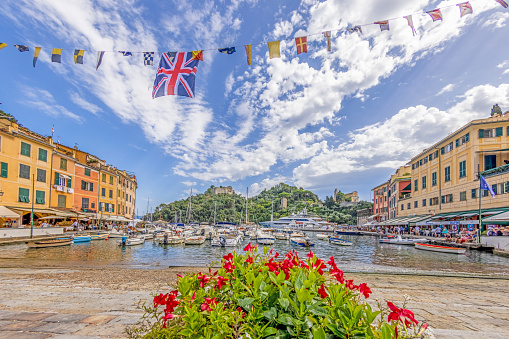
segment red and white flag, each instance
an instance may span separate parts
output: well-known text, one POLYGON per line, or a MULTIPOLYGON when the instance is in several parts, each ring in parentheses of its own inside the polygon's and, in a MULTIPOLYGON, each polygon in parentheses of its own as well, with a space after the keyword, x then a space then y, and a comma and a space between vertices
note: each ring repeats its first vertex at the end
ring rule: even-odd
POLYGON ((474 13, 471 5, 468 1, 463 3, 457 4, 458 8, 459 6, 460 12, 460 17, 462 17, 465 15, 474 13))
POLYGON ((433 22, 438 20, 442 21, 443 20, 441 11, 439 10, 441 9, 436 9, 431 11, 425 12, 430 15, 433 20, 433 22))

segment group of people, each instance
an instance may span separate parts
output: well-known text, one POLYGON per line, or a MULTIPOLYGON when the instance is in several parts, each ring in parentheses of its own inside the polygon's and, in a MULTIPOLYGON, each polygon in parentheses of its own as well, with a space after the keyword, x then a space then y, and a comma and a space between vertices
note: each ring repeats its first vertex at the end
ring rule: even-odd
POLYGON ((489 227, 487 231, 487 235, 490 236, 509 236, 509 226, 504 227, 500 226, 496 226, 498 227, 489 227))

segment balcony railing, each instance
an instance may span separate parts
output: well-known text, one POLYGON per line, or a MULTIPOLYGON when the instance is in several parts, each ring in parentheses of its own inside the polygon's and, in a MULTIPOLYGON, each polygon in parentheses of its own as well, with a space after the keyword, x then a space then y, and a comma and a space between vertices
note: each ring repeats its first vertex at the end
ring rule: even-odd
POLYGON ((484 171, 480 173, 483 177, 488 177, 497 175, 509 172, 509 164, 504 164, 506 165, 501 166, 488 170, 484 171))

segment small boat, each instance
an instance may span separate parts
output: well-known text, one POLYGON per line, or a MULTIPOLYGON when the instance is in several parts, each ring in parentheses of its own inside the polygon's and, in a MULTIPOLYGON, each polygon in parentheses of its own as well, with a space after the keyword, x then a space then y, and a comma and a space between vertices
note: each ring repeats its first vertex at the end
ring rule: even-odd
POLYGON ((73 242, 75 243, 90 242, 91 240, 91 236, 74 236, 73 238, 73 242))
POLYGON ((206 239, 205 238, 204 236, 193 236, 185 238, 185 244, 188 245, 200 245, 204 243, 206 239))
POLYGON ((226 234, 225 235, 221 235, 212 239, 211 244, 211 246, 216 247, 235 247, 239 245, 242 241, 242 235, 226 234))
POLYGON ((185 238, 178 235, 175 235, 171 236, 167 233, 165 233, 163 237, 159 237, 154 238, 154 241, 161 245, 167 245, 180 244, 184 243, 185 239, 185 238))
POLYGON ((109 235, 107 234, 98 234, 96 235, 90 235, 90 237, 92 241, 99 240, 104 240, 108 239, 109 235))
POLYGON ((114 229, 107 234, 109 234, 109 238, 121 238, 125 236, 127 236, 122 232, 120 232, 115 229, 114 229))
POLYGON ((449 253, 459 254, 463 254, 466 252, 466 248, 457 247, 453 247, 437 245, 421 243, 415 243, 415 248, 418 249, 431 251, 449 253))
POLYGON ((259 230, 256 235, 256 238, 257 242, 263 245, 271 245, 275 243, 275 236, 268 232, 265 232, 261 230, 259 230))
POLYGON ((379 239, 379 243, 395 244, 404 245, 412 245, 416 243, 426 243, 430 240, 423 238, 418 239, 414 238, 402 238, 400 234, 396 237, 386 237, 379 239))
POLYGON ((317 239, 323 240, 326 239, 327 239, 332 235, 323 233, 319 233, 317 234, 316 235, 317 239))
POLYGON ((276 232, 275 231, 274 236, 277 240, 287 240, 289 239, 289 235, 286 233, 280 232, 276 232))
POLYGON ((336 236, 332 236, 329 238, 329 242, 332 244, 344 246, 352 246, 353 244, 353 242, 342 239, 341 238, 341 237, 336 236))
POLYGON ((292 237, 290 238, 290 242, 294 245, 305 247, 313 247, 315 244, 311 242, 310 238, 306 237, 299 236, 297 237, 292 237))
POLYGON ((58 239, 46 240, 42 240, 36 241, 38 240, 27 241, 25 242, 28 247, 31 248, 44 248, 49 247, 66 246, 72 244, 73 242, 72 238, 56 238, 58 239))
POLYGON ((143 234, 142 236, 145 240, 149 240, 154 238, 154 237, 153 233, 146 233, 148 234, 143 234))
POLYGON ((123 237, 118 243, 119 246, 130 246, 139 245, 144 243, 145 239, 141 237, 142 238, 131 238, 123 237))

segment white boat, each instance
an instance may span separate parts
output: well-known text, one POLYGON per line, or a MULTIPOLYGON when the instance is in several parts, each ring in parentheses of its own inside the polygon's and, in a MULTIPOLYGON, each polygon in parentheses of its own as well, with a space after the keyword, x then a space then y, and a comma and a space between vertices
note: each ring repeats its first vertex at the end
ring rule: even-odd
POLYGON ((211 246, 216 247, 235 247, 239 245, 242 241, 242 239, 243 239, 241 235, 231 234, 224 234, 216 237, 211 241, 211 246))
POLYGON ((145 239, 141 237, 139 238, 129 238, 125 237, 118 241, 118 245, 121 246, 131 246, 143 244, 145 241, 145 239))
POLYGON ((149 240, 154 238, 154 235, 151 233, 147 233, 149 234, 143 234, 142 236, 145 240, 149 240))
POLYGON ((275 232, 274 235, 275 238, 279 240, 287 240, 289 239, 289 235, 288 233, 280 232, 275 232))
POLYGON ((329 242, 332 244, 344 246, 352 246, 353 244, 353 242, 342 239, 341 238, 341 237, 336 236, 332 236, 329 238, 329 242))
POLYGON ((114 229, 112 230, 107 234, 109 234, 109 238, 121 238, 127 235, 123 232, 119 232, 118 230, 114 229))
POLYGON ((185 244, 188 245, 200 245, 204 243, 206 239, 205 238, 204 236, 191 236, 186 238, 185 239, 185 244))
POLYGON ((178 235, 170 236, 167 234, 169 233, 165 233, 163 237, 158 237, 154 239, 158 244, 167 245, 180 244, 184 243, 185 239, 185 238, 178 235))
POLYGON ((311 242, 311 240, 307 237, 298 236, 296 237, 292 237, 290 238, 290 242, 294 245, 304 247, 313 247, 315 244, 311 242))
POLYGON ((275 236, 268 232, 266 232, 262 230, 258 230, 256 236, 256 238, 257 242, 263 245, 271 245, 275 243, 275 236))
POLYGON ((416 243, 414 244, 416 249, 432 251, 439 252, 450 253, 459 254, 463 254, 466 252, 466 248, 456 247, 452 247, 437 245, 421 243, 416 243))
POLYGON ((400 234, 396 237, 386 237, 379 239, 379 243, 395 244, 404 245, 412 245, 416 243, 425 243, 429 242, 429 240, 424 238, 417 239, 413 238, 402 238, 400 234))
POLYGON ((327 239, 332 235, 328 234, 322 233, 317 233, 316 236, 317 239, 323 240, 327 239))

